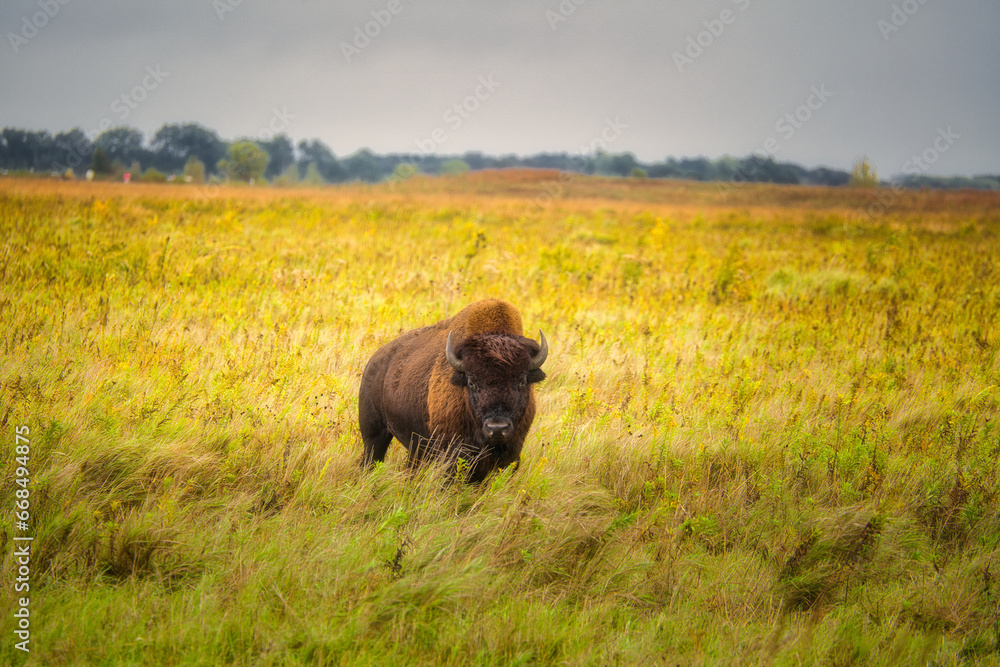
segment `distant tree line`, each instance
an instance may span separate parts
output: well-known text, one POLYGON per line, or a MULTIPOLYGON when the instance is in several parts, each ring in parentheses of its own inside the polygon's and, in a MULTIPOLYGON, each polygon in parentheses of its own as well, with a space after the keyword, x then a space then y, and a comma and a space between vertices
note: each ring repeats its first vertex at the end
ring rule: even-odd
POLYGON ((923 175, 908 175, 899 180, 899 184, 905 188, 920 189, 924 188, 937 189, 957 189, 1000 190, 1000 175, 982 175, 971 177, 960 176, 946 177, 923 175))
MULTIPOLYGON (((148 141, 141 131, 129 126, 109 128, 92 140, 78 128, 56 134, 5 127, 0 132, 0 171, 82 176, 89 170, 101 177, 119 177, 127 171, 147 180, 165 180, 179 177, 189 181, 261 180, 282 184, 304 183, 314 185, 355 181, 376 182, 422 173, 435 175, 460 173, 471 170, 519 167, 550 169, 603 176, 838 186, 854 183, 850 172, 822 167, 811 169, 758 156, 710 158, 668 158, 662 162, 643 163, 630 153, 599 153, 594 154, 546 153, 525 157, 510 155, 495 157, 476 152, 447 156, 414 153, 378 155, 366 148, 341 158, 319 139, 302 140, 295 144, 285 133, 266 139, 241 139, 231 142, 220 138, 216 132, 195 123, 163 125, 148 141)), ((898 182, 905 187, 1000 189, 1000 176, 988 176, 943 178, 923 175, 905 177, 898 182)))

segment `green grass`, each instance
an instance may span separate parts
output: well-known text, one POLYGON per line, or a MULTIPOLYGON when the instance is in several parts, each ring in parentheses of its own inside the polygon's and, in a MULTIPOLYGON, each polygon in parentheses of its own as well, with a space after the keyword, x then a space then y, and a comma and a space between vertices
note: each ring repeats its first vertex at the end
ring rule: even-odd
POLYGON ((537 204, 542 187, 524 175, 462 178, 320 191, 234 190, 199 198, 189 188, 0 182, 0 372, 1 586, 14 591, 15 427, 30 427, 31 656, 15 650, 13 604, 0 622, 0 664, 121 664, 997 664, 1000 660, 1000 424, 1000 280, 1000 207, 994 195, 900 193, 895 211, 873 221, 856 213, 865 192, 754 187, 735 192, 735 203, 690 184, 644 184, 633 193, 618 182, 571 180, 564 196, 537 204), (450 484, 434 469, 408 475, 399 444, 375 471, 361 472, 355 398, 361 370, 374 349, 407 329, 434 322, 487 295, 508 298, 521 309, 527 331, 544 330, 552 349, 520 470, 502 472, 478 488, 450 484))

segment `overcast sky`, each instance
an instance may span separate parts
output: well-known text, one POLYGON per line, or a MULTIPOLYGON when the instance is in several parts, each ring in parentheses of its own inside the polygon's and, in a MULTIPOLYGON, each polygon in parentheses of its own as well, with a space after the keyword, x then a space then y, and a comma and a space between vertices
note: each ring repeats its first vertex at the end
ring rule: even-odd
POLYGON ((465 0, 361 0, 356 2, 225 0, 143 2, 64 0, 6 0, 0 8, 0 125, 57 131, 79 126, 93 137, 101 126, 129 124, 150 135, 165 123, 199 122, 228 139, 284 131, 294 140, 320 138, 340 157, 366 146, 377 152, 532 154, 547 151, 586 152, 603 144, 612 152, 630 151, 646 162, 673 156, 772 154, 779 160, 849 169, 857 157, 868 154, 883 177, 901 173, 957 174, 1000 173, 1000 1, 991 0, 702 0, 682 2, 643 0, 465 0))

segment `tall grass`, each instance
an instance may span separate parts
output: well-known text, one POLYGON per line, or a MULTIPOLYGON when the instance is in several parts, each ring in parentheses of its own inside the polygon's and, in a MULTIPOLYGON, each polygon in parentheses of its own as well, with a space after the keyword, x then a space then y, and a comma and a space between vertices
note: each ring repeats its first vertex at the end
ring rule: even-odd
MULTIPOLYGON (((0 181, 0 285, 1 507, 14 506, 14 427, 31 427, 32 515, 32 661, 38 664, 799 664, 992 664, 1000 659, 1000 518, 997 495, 1000 314, 1000 215, 995 196, 900 194, 887 215, 871 221, 855 212, 872 193, 756 187, 729 192, 689 185, 568 179, 555 199, 549 182, 520 173, 312 191, 221 190, 198 194, 186 188, 61 185, 0 181), (451 485, 433 469, 408 474, 399 445, 374 472, 361 472, 355 394, 363 365, 375 349, 404 330, 432 322, 486 296, 502 296, 520 306, 528 330, 543 329, 552 346, 538 414, 519 471, 504 471, 478 487, 451 485)), ((3 590, 14 590, 13 516, 1 514, 3 590)), ((0 663, 23 663, 4 613, 0 663)))

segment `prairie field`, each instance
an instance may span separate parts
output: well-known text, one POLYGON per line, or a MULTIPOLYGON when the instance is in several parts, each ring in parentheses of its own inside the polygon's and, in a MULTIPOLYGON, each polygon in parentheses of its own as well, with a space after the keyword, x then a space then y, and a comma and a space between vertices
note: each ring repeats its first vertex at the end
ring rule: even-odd
POLYGON ((49 665, 430 665, 1000 664, 1000 193, 880 191, 569 177, 552 172, 514 171, 318 189, 233 188, 0 179, 0 442, 1 664, 49 665), (504 470, 478 486, 450 482, 439 468, 408 473, 404 448, 394 442, 385 463, 363 472, 357 420, 358 380, 370 354, 405 330, 433 323, 486 296, 506 298, 520 308, 529 337, 543 329, 550 347, 536 418, 518 470, 504 470), (15 610, 30 598, 30 654, 17 649, 15 610), (15 593, 20 573, 17 536, 30 536, 30 590, 15 593), (14 518, 17 499, 29 500, 27 528, 14 518))

